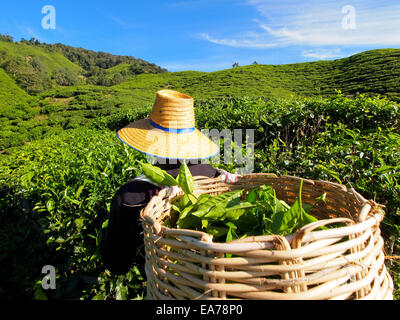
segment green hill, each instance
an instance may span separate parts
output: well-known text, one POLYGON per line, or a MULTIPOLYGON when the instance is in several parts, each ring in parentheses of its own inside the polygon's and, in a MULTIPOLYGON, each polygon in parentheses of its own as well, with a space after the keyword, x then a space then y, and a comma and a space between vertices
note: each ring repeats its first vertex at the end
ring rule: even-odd
POLYGON ((340 90, 344 93, 353 95, 357 93, 386 95, 396 100, 400 98, 400 82, 398 77, 400 70, 400 49, 381 49, 364 52, 344 59, 280 65, 251 65, 213 72, 197 72, 193 71, 175 72, 154 75, 148 74, 137 75, 134 79, 124 82, 116 86, 117 88, 139 92, 144 96, 154 94, 155 90, 165 87, 181 90, 198 98, 230 96, 254 96, 281 97, 291 95, 313 96, 318 95, 327 96, 335 93, 335 89, 340 90))
POLYGON ((58 85, 69 85, 83 83, 81 76, 83 72, 82 68, 69 60, 59 52, 53 52, 49 50, 24 43, 19 43, 0 41, 0 65, 7 74, 12 77, 18 86, 31 94, 36 94, 52 88, 58 85))
POLYGON ((14 42, 10 36, 4 36, 0 34, 0 68, 4 69, 8 75, 12 77, 20 88, 31 94, 38 94, 47 90, 63 86, 67 86, 85 84, 93 84, 97 85, 110 86, 131 78, 133 75, 143 73, 159 73, 168 71, 144 60, 128 56, 119 56, 101 52, 95 52, 90 50, 68 46, 61 44, 49 44, 41 43, 34 39, 28 41, 23 39, 19 42, 14 42))
POLYGON ((0 38, 0 81, 7 84, 0 87, 0 102, 9 106, 22 101, 15 110, 8 108, 0 109, 0 117, 3 121, 0 131, 0 150, 19 145, 59 130, 72 129, 87 125, 101 117, 111 117, 117 113, 136 113, 145 114, 150 110, 156 91, 165 88, 179 90, 192 96, 197 100, 202 99, 232 97, 262 97, 268 99, 293 98, 316 96, 326 97, 334 95, 337 89, 346 95, 352 96, 358 93, 369 95, 381 95, 395 101, 400 101, 399 67, 400 63, 400 49, 383 49, 367 51, 344 59, 280 65, 266 65, 256 64, 212 72, 189 71, 171 72, 139 59, 125 56, 120 56, 57 44, 51 45, 30 41, 14 42, 0 38), (19 88, 25 89, 26 93, 19 88))
POLYGON ((4 69, 9 76, 15 80, 16 84, 30 94, 40 94, 52 89, 81 85, 110 86, 132 100, 151 100, 156 91, 164 87, 183 91, 197 98, 232 96, 262 96, 266 97, 331 95, 338 89, 346 94, 353 95, 357 93, 385 95, 394 100, 400 100, 400 84, 398 75, 400 70, 400 49, 380 49, 368 51, 342 59, 280 65, 266 65, 256 64, 212 72, 187 71, 179 72, 169 72, 165 69, 143 60, 128 56, 121 56, 58 44, 45 44, 33 39, 14 42, 11 37, 0 35, 0 68, 4 69))

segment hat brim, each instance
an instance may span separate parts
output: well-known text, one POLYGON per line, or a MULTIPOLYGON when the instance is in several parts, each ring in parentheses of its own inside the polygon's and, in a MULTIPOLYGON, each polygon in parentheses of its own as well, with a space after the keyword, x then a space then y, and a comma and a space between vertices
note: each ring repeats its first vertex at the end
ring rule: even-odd
POLYGON ((168 132, 154 127, 150 124, 149 119, 142 119, 132 123, 125 127, 117 131, 117 137, 123 142, 135 149, 148 155, 168 159, 201 159, 213 157, 219 153, 219 147, 196 128, 192 132, 178 133, 168 132))

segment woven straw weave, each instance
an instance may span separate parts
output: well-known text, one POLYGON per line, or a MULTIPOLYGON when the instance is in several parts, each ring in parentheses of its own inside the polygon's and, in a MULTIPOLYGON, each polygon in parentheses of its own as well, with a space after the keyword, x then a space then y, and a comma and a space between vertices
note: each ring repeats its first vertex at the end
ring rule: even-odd
MULTIPOLYGON (((384 264, 383 242, 379 227, 385 213, 375 202, 366 200, 353 189, 348 190, 345 186, 325 181, 316 181, 303 179, 302 203, 314 204, 316 198, 326 192, 326 202, 315 206, 311 212, 319 221, 306 225, 291 236, 274 235, 250 237, 226 243, 213 243, 212 236, 200 231, 170 228, 163 226, 163 221, 170 213, 172 197, 167 189, 161 190, 141 213, 143 224, 146 255, 147 299, 296 299, 393 299, 393 282, 384 264), (333 227, 322 230, 317 228, 334 223, 333 227)), ((296 200, 301 179, 293 176, 277 176, 273 174, 251 174, 240 176, 235 184, 222 183, 220 178, 195 177, 197 195, 205 193, 214 195, 237 189, 250 188, 264 184, 271 185, 276 191, 276 196, 291 205, 296 200)))

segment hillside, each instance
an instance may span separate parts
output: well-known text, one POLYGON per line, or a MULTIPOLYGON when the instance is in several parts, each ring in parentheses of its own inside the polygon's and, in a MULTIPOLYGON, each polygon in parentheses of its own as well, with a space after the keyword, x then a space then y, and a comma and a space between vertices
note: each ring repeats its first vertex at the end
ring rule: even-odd
POLYGON ((23 39, 19 42, 14 42, 11 37, 0 35, 0 67, 11 77, 12 77, 18 86, 30 94, 38 94, 47 90, 63 86, 90 84, 110 86, 131 78, 133 75, 141 73, 159 73, 168 71, 144 60, 128 56, 119 56, 101 52, 95 52, 90 50, 68 46, 60 44, 45 44, 33 39, 28 41, 23 39), (123 68, 116 68, 121 64, 123 68))
POLYGON ((117 113, 138 113, 145 114, 150 110, 156 91, 165 88, 178 90, 193 96, 196 100, 213 98, 234 97, 262 97, 266 99, 278 99, 291 97, 318 96, 326 97, 334 95, 337 89, 350 96, 360 93, 368 95, 381 95, 395 101, 400 101, 399 67, 400 63, 400 49, 383 49, 368 51, 343 59, 281 65, 264 65, 256 64, 212 72, 189 71, 175 72, 168 72, 164 69, 131 57, 119 56, 56 44, 50 45, 33 42, 24 42, 0 41, 0 80, 7 85, 1 89, 0 102, 10 106, 21 100, 17 113, 8 108, 0 109, 2 124, 0 131, 0 150, 19 145, 57 131, 89 125, 99 117, 111 117, 117 113), (30 96, 19 88, 26 89, 30 96))
POLYGON ((334 94, 336 88, 346 94, 353 95, 357 93, 388 95, 391 99, 400 99, 400 82, 398 77, 400 70, 400 49, 380 49, 364 52, 344 59, 280 65, 251 65, 208 73, 191 71, 165 73, 156 75, 144 74, 138 75, 133 79, 116 86, 116 88, 135 91, 140 91, 142 95, 147 95, 162 87, 167 87, 182 90, 195 97, 202 98, 228 96, 255 96, 278 97, 293 95, 311 96, 320 95, 325 96, 334 94))
POLYGON ((400 84, 398 75, 400 70, 400 49, 384 49, 372 50, 341 59, 281 65, 264 65, 258 64, 228 69, 215 72, 186 71, 180 72, 170 72, 154 64, 129 56, 120 56, 57 44, 45 44, 33 39, 14 42, 11 37, 0 35, 0 66, 15 81, 17 85, 28 93, 36 95, 52 89, 80 85, 113 86, 125 96, 132 95, 132 99, 139 97, 146 100, 152 98, 156 90, 166 87, 183 91, 197 98, 232 96, 262 96, 266 97, 332 95, 336 89, 351 95, 358 93, 387 95, 390 99, 400 100, 400 84))
POLYGON ((60 85, 69 85, 73 84, 84 83, 80 77, 83 73, 83 69, 79 66, 69 60, 59 52, 52 52, 36 46, 23 43, 19 43, 0 41, 0 65, 7 74, 12 77, 16 84, 30 94, 36 94, 60 85))

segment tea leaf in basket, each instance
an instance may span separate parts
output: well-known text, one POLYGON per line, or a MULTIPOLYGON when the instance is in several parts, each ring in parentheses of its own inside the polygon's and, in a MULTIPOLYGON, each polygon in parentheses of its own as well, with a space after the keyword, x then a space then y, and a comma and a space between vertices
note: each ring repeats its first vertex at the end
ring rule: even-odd
POLYGON ((197 202, 197 198, 193 195, 191 194, 187 194, 185 193, 179 200, 179 205, 180 211, 187 207, 188 206, 196 203, 197 202))
POLYGON ((181 213, 181 207, 174 203, 173 203, 171 207, 172 209, 173 210, 174 210, 179 213, 181 213))
POLYGON ((234 200, 232 200, 225 209, 225 212, 223 216, 223 219, 230 220, 236 220, 238 219, 245 213, 246 209, 251 208, 256 206, 257 205, 247 202, 240 202, 232 206, 229 206, 230 203, 234 202, 234 200))
POLYGON ((216 238, 222 237, 228 233, 229 227, 223 226, 208 225, 206 229, 206 233, 207 233, 214 236, 216 238))
POLYGON ((276 211, 272 217, 272 222, 271 231, 274 233, 283 235, 291 233, 297 225, 300 220, 301 225, 302 224, 315 218, 307 214, 302 207, 301 196, 303 180, 301 180, 300 185, 299 195, 294 204, 290 208, 289 210, 285 211, 276 211))
POLYGON ((178 226, 179 224, 182 220, 186 218, 190 212, 194 207, 194 204, 190 205, 184 208, 180 211, 180 215, 177 224, 178 222, 178 226))
POLYGON ((276 212, 282 211, 286 211, 290 209, 290 206, 284 202, 284 201, 277 198, 276 195, 275 189, 269 186, 263 185, 259 187, 258 194, 258 198, 261 200, 257 203, 268 211, 270 210, 273 216, 276 212))
POLYGON ((143 171, 144 175, 150 179, 153 182, 160 186, 174 186, 178 184, 178 182, 169 174, 165 171, 160 168, 147 163, 145 163, 139 162, 143 171))
MULTIPOLYGON (((181 201, 184 202, 186 201, 181 199, 178 201, 173 202, 172 206, 179 207, 179 211, 180 213, 179 218, 177 224, 179 228, 182 223, 184 222, 182 222, 191 212, 196 210, 198 206, 207 201, 207 199, 211 197, 209 194, 203 194, 195 201, 191 202, 191 204, 189 204, 190 202, 188 201, 185 207, 181 206, 181 201)), ((181 197, 183 198, 185 195, 181 197)))
POLYGON ((257 210, 246 210, 244 214, 241 215, 239 219, 234 222, 237 229, 242 233, 240 234, 253 235, 259 235, 263 234, 263 229, 262 231, 263 223, 263 217, 258 214, 257 210))
POLYGON ((299 220, 299 224, 298 226, 299 228, 310 223, 318 221, 318 219, 317 219, 303 210, 301 219, 299 220))
POLYGON ((272 233, 277 234, 285 235, 291 233, 300 217, 301 210, 298 199, 288 211, 277 211, 273 217, 271 229, 272 233))
POLYGON ((193 194, 193 193, 195 186, 193 177, 187 165, 186 166, 186 162, 182 162, 182 163, 179 169, 179 173, 177 179, 178 184, 184 192, 186 194, 193 194))
POLYGON ((200 195, 197 199, 196 205, 198 206, 199 205, 208 201, 208 199, 212 198, 213 197, 209 194, 205 193, 205 194, 200 195))
MULTIPOLYGON (((226 242, 230 242, 231 241, 239 238, 236 233, 234 229, 233 228, 229 228, 228 232, 227 233, 226 242)), ((228 257, 230 257, 229 255, 228 257)))
POLYGON ((303 204, 303 206, 304 210, 308 213, 310 213, 312 209, 318 205, 318 204, 322 202, 325 203, 326 201, 326 193, 324 193, 319 197, 317 197, 314 203, 315 204, 309 205, 311 204, 303 204))
POLYGON ((247 193, 246 197, 246 201, 250 203, 256 203, 258 196, 257 189, 259 188, 257 187, 251 190, 251 191, 247 193))
POLYGON ((236 230, 237 228, 237 226, 232 222, 226 222, 225 225, 232 229, 236 230))
MULTIPOLYGON (((230 242, 231 241, 239 238, 239 237, 235 231, 238 228, 231 222, 226 223, 226 224, 229 228, 229 229, 226 236, 226 242, 230 242)), ((233 257, 232 256, 232 254, 228 253, 226 253, 226 257, 229 258, 233 257)))
MULTIPOLYGON (((318 221, 315 217, 306 212, 303 206, 301 197, 302 191, 303 180, 301 180, 300 185, 299 191, 299 195, 295 202, 290 209, 284 212, 278 211, 275 216, 273 216, 272 228, 272 232, 284 235, 291 233, 296 229, 300 228, 310 223, 318 221)), ((317 203, 320 201, 325 199, 324 195, 323 195, 317 199, 317 203)), ((312 205, 310 209, 313 207, 312 205)))
MULTIPOLYGON (((243 190, 235 190, 237 191, 232 191, 221 194, 214 197, 210 197, 205 201, 199 204, 196 211, 192 212, 192 214, 198 217, 203 217, 207 215, 208 218, 212 217, 214 218, 223 214, 224 209, 229 202, 233 199, 239 197, 243 190), (208 217, 208 212, 210 214, 208 217)), ((199 199, 200 201, 200 196, 199 199)))
MULTIPOLYGON (((202 219, 193 215, 187 214, 182 218, 179 218, 177 222, 177 224, 178 228, 183 229, 187 229, 200 230, 200 229, 202 225, 201 220, 202 219)), ((185 209, 183 213, 187 210, 185 209)), ((190 211, 190 207, 189 210, 187 211, 190 211)))

